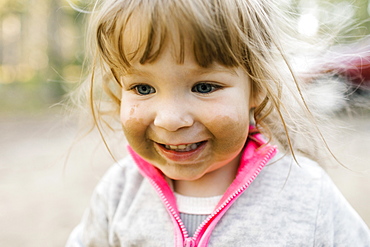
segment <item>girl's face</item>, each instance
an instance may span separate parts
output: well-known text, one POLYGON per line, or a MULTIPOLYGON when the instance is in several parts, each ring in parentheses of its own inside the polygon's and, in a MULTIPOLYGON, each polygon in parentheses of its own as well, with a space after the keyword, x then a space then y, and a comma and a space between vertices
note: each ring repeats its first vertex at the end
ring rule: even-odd
POLYGON ((202 68, 196 63, 193 55, 189 52, 185 52, 185 61, 181 64, 177 63, 173 53, 173 49, 166 48, 155 62, 143 64, 134 62, 131 70, 122 78, 123 82, 121 112, 121 119, 124 132, 131 147, 143 158, 159 169, 168 177, 175 180, 181 180, 194 181, 201 178, 206 174, 216 174, 228 166, 236 171, 239 161, 239 156, 247 138, 249 126, 250 96, 250 84, 247 74, 240 68, 229 68, 216 64, 206 68, 202 68))

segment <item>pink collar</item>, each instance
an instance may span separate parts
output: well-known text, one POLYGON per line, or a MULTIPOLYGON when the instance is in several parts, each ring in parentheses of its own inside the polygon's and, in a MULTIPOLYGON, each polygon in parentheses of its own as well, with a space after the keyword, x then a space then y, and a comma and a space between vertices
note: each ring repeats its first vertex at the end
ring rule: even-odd
POLYGON ((197 230, 193 237, 189 237, 184 225, 180 218, 174 194, 167 182, 162 172, 139 156, 131 147, 127 147, 130 153, 137 165, 141 174, 148 179, 154 187, 171 217, 175 226, 175 246, 207 246, 212 231, 218 222, 230 207, 243 192, 247 189, 270 159, 277 153, 277 148, 266 143, 261 134, 253 134, 248 140, 243 152, 236 177, 226 191, 216 207, 216 209, 202 224, 197 230))

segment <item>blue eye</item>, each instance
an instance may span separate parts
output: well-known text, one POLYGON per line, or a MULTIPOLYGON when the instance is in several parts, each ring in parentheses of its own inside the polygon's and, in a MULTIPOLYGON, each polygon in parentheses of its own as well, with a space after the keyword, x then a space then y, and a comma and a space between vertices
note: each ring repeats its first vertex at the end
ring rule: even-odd
POLYGON ((205 83, 198 83, 192 88, 192 92, 196 92, 202 94, 207 94, 212 92, 222 87, 213 84, 205 83))
POLYGON ((142 85, 136 85, 134 88, 139 95, 146 95, 155 93, 156 91, 153 87, 145 84, 140 84, 142 85))

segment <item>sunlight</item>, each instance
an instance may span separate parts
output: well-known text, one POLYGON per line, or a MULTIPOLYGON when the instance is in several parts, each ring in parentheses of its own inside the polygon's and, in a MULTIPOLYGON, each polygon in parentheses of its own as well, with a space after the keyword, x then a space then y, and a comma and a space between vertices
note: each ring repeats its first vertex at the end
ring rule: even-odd
POLYGON ((298 32, 303 35, 308 36, 313 36, 317 33, 319 26, 319 22, 316 16, 312 13, 307 13, 301 15, 298 21, 298 32))

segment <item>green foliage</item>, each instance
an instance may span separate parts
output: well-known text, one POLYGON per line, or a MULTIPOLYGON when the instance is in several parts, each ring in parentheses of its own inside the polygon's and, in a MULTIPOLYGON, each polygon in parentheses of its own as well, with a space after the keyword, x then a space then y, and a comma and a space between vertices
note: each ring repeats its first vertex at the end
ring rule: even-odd
POLYGON ((69 87, 68 84, 74 84, 79 81, 83 59, 84 29, 82 23, 85 16, 72 9, 66 1, 56 0, 0 0, 0 111, 24 111, 41 109, 49 106, 59 101, 69 87))
MULTIPOLYGON (((70 3, 74 4, 83 9, 94 1, 82 0, 36 0, 0 0, 0 111, 17 111, 22 110, 41 109, 59 101, 68 90, 81 80, 81 73, 84 56, 84 19, 89 15, 77 11, 71 7, 70 3)), ((340 4, 350 6, 354 12, 355 22, 359 25, 349 33, 352 38, 368 34, 370 30, 368 8, 369 2, 365 0, 352 0, 351 2, 343 0, 319 0, 315 1, 295 0, 287 0, 291 5, 291 11, 299 15, 303 13, 303 7, 318 5, 323 8, 332 9, 341 8, 340 4)), ((329 28, 321 24, 320 28, 329 28)))

